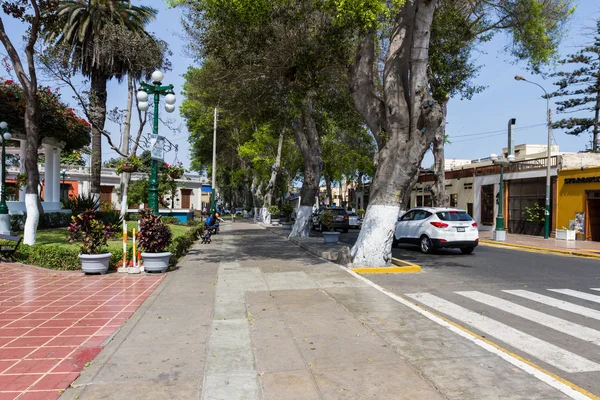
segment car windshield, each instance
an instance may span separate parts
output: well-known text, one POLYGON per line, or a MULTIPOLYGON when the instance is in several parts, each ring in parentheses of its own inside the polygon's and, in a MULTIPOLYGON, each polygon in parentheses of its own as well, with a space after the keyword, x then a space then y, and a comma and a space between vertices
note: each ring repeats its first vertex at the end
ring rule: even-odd
POLYGON ((436 214, 440 220, 445 221, 471 221, 472 219, 467 212, 463 211, 444 211, 442 212, 437 212, 436 214))

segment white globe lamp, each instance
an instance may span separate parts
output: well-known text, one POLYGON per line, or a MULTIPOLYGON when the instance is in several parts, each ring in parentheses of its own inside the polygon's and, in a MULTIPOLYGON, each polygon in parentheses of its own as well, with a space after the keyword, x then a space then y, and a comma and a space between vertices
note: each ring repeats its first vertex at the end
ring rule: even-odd
POLYGON ((175 105, 171 104, 166 104, 165 107, 165 111, 169 113, 172 113, 175 109, 175 105))
POLYGON ((154 83, 161 83, 163 79, 163 73, 157 70, 152 73, 151 77, 154 83))
POLYGON ((149 108, 149 103, 147 102, 139 102, 138 105, 138 109, 143 112, 147 111, 149 108))
POLYGON ((165 96, 165 100, 166 104, 170 105, 174 105, 176 101, 176 98, 174 94, 172 93, 170 93, 165 96))
POLYGON ((5 132, 3 135, 4 139, 6 140, 10 140, 12 136, 10 132, 5 132))
POLYGON ((5 121, 1 121, 3 122, 0 122, 0 129, 5 129, 9 126, 8 125, 5 121))
POLYGON ((141 102, 147 102, 148 100, 148 93, 144 90, 142 89, 138 90, 138 91, 136 96, 138 101, 141 102))

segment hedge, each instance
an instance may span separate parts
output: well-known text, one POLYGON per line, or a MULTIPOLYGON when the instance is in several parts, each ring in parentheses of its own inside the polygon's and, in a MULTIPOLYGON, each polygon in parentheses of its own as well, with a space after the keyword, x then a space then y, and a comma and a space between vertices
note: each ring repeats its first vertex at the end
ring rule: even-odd
MULTIPOLYGON (((72 213, 53 212, 49 212, 41 215, 38 224, 38 229, 43 229, 65 227, 69 226, 72 221, 72 213)), ((10 215, 11 225, 11 231, 24 231, 25 222, 27 217, 26 213, 22 214, 16 214, 10 215)))
MULTIPOLYGON (((34 265, 55 270, 80 270, 79 250, 77 247, 69 248, 47 245, 34 245, 32 246, 21 244, 14 255, 15 260, 25 264, 34 265)), ((193 244, 200 236, 204 227, 193 227, 186 236, 181 236, 174 239, 168 249, 173 255, 170 262, 171 266, 175 266, 181 257, 186 254, 193 244)), ((110 269, 115 269, 118 262, 122 260, 122 251, 113 250, 109 266, 110 269)), ((128 248, 128 259, 131 259, 132 248, 128 248)))

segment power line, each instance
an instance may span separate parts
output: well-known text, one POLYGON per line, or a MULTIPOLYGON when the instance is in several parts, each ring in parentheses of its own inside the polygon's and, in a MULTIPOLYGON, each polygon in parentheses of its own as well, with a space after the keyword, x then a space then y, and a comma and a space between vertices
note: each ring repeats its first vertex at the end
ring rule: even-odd
MULTIPOLYGON (((483 132, 468 134, 460 135, 448 135, 451 137, 468 137, 484 135, 502 133, 506 133, 507 131, 506 129, 502 129, 500 130, 499 130, 483 132)), ((548 124, 545 123, 541 124, 537 124, 520 127, 513 128, 513 131, 519 131, 529 129, 535 127, 545 126, 548 124)))

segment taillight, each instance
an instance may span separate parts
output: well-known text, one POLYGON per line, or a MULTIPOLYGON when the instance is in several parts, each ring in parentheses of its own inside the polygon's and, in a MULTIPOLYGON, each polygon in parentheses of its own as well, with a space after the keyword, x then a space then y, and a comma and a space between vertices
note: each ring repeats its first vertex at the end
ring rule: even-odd
POLYGON ((477 221, 476 223, 475 221, 472 225, 472 227, 478 227, 477 221))
POLYGON ((348 215, 344 215, 343 217, 345 220, 349 219, 349 216, 348 215))
POLYGON ((442 222, 432 221, 434 222, 430 222, 430 224, 437 228, 445 228, 449 226, 448 224, 442 222))

